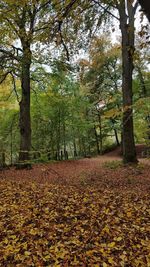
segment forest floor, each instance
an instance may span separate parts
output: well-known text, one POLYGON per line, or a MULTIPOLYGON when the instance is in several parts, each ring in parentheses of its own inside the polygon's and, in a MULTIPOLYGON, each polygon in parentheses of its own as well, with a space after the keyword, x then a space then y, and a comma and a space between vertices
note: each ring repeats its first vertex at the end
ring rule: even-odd
MULTIPOLYGON (((150 161, 145 159, 139 159, 140 162, 138 166, 132 166, 124 167, 121 163, 121 159, 118 149, 102 156, 77 160, 72 160, 46 164, 35 164, 31 170, 17 170, 11 168, 0 173, 0 266, 16 266, 20 267, 31 266, 41 267, 46 266, 61 266, 59 267, 84 266, 97 267, 118 266, 127 267, 150 266, 150 161)), ((139 157, 141 153, 141 146, 137 147, 139 157)))

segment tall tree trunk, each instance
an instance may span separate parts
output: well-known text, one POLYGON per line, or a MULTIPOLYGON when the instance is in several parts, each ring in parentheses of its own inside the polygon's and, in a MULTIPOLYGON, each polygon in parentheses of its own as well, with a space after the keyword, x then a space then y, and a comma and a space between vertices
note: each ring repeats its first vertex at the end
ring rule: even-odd
POLYGON ((20 129, 20 144, 19 163, 20 167, 25 168, 30 166, 30 161, 29 163, 30 158, 31 140, 31 126, 30 107, 30 72, 31 58, 31 54, 30 45, 28 44, 23 44, 23 50, 22 69, 21 80, 22 94, 22 98, 20 102, 20 119, 19 123, 20 129))
POLYGON ((132 98, 132 82, 133 64, 134 42, 134 22, 135 6, 133 9, 132 2, 133 1, 126 0, 122 0, 124 1, 120 1, 119 7, 120 21, 120 25, 122 36, 122 80, 123 102, 123 159, 124 163, 135 163, 137 162, 135 145, 134 136, 133 121, 132 98))

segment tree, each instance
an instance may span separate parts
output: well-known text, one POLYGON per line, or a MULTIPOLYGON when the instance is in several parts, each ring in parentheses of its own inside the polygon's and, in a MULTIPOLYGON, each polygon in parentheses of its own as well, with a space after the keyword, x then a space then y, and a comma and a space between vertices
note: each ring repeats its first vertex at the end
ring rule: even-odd
POLYGON ((150 23, 150 2, 146 0, 139 0, 139 2, 142 8, 142 12, 143 10, 146 15, 150 23))
POLYGON ((30 94, 31 64, 33 60, 33 44, 40 42, 55 42, 54 37, 57 38, 57 33, 61 37, 60 42, 64 44, 61 31, 61 27, 63 20, 68 14, 70 9, 77 0, 67 1, 62 4, 56 2, 58 1, 34 0, 26 0, 21 2, 12 0, 12 1, 7 0, 5 1, 1 1, 0 7, 1 15, 1 21, 3 32, 4 41, 2 43, 0 49, 0 55, 2 62, 2 68, 7 70, 2 77, 1 82, 6 77, 8 73, 11 73, 19 75, 21 82, 22 94, 20 104, 20 118, 19 122, 20 134, 20 144, 19 161, 25 167, 29 165, 28 162, 30 157, 31 141, 31 126, 30 103, 30 94), (20 43, 19 47, 15 46, 18 39, 20 43))
POLYGON ((141 117, 142 124, 139 123, 139 129, 141 126, 141 133, 142 133, 145 140, 148 145, 150 144, 150 116, 149 103, 148 105, 150 93, 149 86, 150 81, 149 78, 149 66, 148 68, 149 62, 149 53, 148 44, 145 44, 143 48, 143 40, 139 39, 139 41, 137 38, 136 46, 136 50, 134 64, 135 67, 134 72, 134 102, 136 113, 136 117, 141 117), (144 125, 146 125, 146 130, 144 126, 144 125), (141 107, 138 106, 141 105, 141 107))
POLYGON ((132 97, 133 92, 132 91, 132 75, 134 66, 133 63, 133 57, 135 48, 134 43, 134 18, 135 14, 138 4, 133 5, 132 1, 126 0, 123 1, 119 1, 121 2, 116 4, 119 12, 120 20, 120 26, 122 38, 122 81, 123 103, 123 155, 124 163, 126 163, 137 162, 135 146, 134 138, 133 123, 132 97))
POLYGON ((120 50, 117 45, 112 45, 110 40, 107 35, 103 34, 104 35, 97 36, 92 39, 89 51, 89 60, 81 60, 80 64, 82 73, 81 77, 81 81, 85 86, 87 91, 87 95, 92 106, 93 120, 95 122, 94 127, 96 141, 98 154, 103 154, 103 145, 104 141, 110 137, 115 137, 116 144, 119 145, 119 141, 118 134, 120 135, 120 129, 119 125, 121 125, 121 104, 122 106, 120 87, 121 66, 120 57, 120 50))
MULTIPOLYGON (((102 1, 93 0, 92 2, 94 5, 93 10, 97 9, 97 13, 99 16, 100 20, 109 16, 113 16, 119 23, 121 32, 121 36, 122 42, 121 40, 122 58, 122 83, 123 105, 123 127, 122 125, 123 131, 123 159, 125 163, 130 163, 137 162, 134 137, 133 123, 132 100, 132 75, 134 66, 133 63, 133 57, 135 48, 134 45, 134 30, 135 24, 134 26, 135 13, 138 6, 138 2, 134 3, 134 1, 126 0, 120 0, 118 1, 114 0, 110 1, 106 0, 102 1), (117 10, 119 14, 119 18, 112 11, 117 10), (102 13, 105 14, 105 17, 102 17, 102 13)), ((94 23, 94 30, 99 32, 99 26, 97 29, 94 23)), ((94 12, 95 17, 95 21, 97 17, 94 12)), ((90 33, 93 30, 89 30, 90 33)), ((93 28, 93 23, 92 26, 93 28)))

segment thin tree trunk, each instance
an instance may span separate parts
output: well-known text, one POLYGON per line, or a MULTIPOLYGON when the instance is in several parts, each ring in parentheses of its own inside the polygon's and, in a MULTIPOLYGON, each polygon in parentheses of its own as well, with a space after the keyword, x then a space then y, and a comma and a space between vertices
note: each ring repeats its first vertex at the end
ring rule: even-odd
POLYGON ((86 150, 85 137, 82 137, 82 145, 83 151, 82 149, 83 153, 83 155, 85 158, 87 154, 86 150))
POLYGON ((60 154, 60 146, 61 132, 61 119, 60 108, 58 111, 58 124, 57 139, 57 159, 60 160, 61 159, 60 154))
POLYGON ((99 141, 96 129, 96 127, 94 127, 95 136, 96 140, 97 151, 98 155, 100 154, 99 141))
POLYGON ((143 75, 140 67, 138 66, 135 68, 137 69, 140 82, 142 92, 141 93, 141 97, 147 97, 147 90, 145 84, 143 75))
POLYGON ((103 152, 103 142, 102 129, 102 124, 101 115, 99 111, 98 112, 99 125, 100 133, 100 153, 102 156, 103 152))
POLYGON ((115 121, 112 117, 111 121, 113 125, 113 128, 116 141, 117 146, 120 146, 120 144, 118 136, 117 129, 115 127, 115 121))
POLYGON ((63 132, 64 146, 64 159, 67 160, 68 158, 68 154, 66 148, 66 129, 65 120, 64 118, 63 125, 63 132))
POLYGON ((134 42, 134 12, 132 4, 133 3, 128 0, 125 0, 121 1, 119 6, 120 20, 120 25, 122 36, 122 80, 123 102, 123 159, 124 163, 135 163, 137 162, 135 145, 134 136, 133 121, 132 98, 132 82, 133 64, 134 42), (128 14, 126 14, 126 11, 128 11, 128 14))
POLYGON ((77 150, 75 137, 74 136, 73 140, 74 154, 74 158, 78 157, 77 156, 77 150))
POLYGON ((11 137, 10 142, 10 163, 12 167, 13 161, 13 127, 11 124, 11 130, 10 128, 11 134, 10 139, 11 137))
POLYGON ((1 152, 0 155, 0 170, 1 170, 6 167, 5 154, 5 152, 1 152))
POLYGON ((82 142, 81 138, 82 140, 81 135, 79 130, 78 144, 79 150, 79 156, 83 156, 83 154, 82 151, 83 153, 82 148, 82 142))
POLYGON ((120 144, 117 131, 114 127, 114 132, 117 146, 120 146, 120 144))

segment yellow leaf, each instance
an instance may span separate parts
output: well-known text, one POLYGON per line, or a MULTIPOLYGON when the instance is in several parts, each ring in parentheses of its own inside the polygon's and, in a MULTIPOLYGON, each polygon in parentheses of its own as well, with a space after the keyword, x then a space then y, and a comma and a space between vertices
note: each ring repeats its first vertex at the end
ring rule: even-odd
POLYGON ((108 266, 104 261, 103 263, 103 267, 107 267, 108 266))
POLYGON ((115 247, 116 243, 114 242, 112 242, 108 244, 108 247, 112 248, 115 247))
POLYGON ((114 262, 113 258, 108 258, 108 262, 111 264, 115 263, 114 262))
POLYGON ((76 256, 74 256, 74 260, 73 263, 77 263, 76 264, 80 262, 78 261, 76 256))
POLYGON ((86 255, 89 256, 90 256, 94 253, 93 252, 91 249, 90 251, 86 251, 86 255))
POLYGON ((12 235, 10 236, 12 239, 16 239, 17 238, 16 235, 12 235))
POLYGON ((6 244, 8 244, 8 240, 5 238, 3 242, 6 244))
POLYGON ((104 249, 102 248, 101 247, 100 251, 103 255, 104 252, 104 249))
POLYGON ((146 256, 147 266, 150 267, 150 256, 146 256))
POLYGON ((49 254, 45 256, 45 257, 43 258, 47 260, 51 258, 49 254))
POLYGON ((57 252, 56 260, 57 259, 59 258, 64 259, 65 255, 66 256, 67 253, 68 252, 62 249, 61 250, 57 252))
POLYGON ((121 241, 122 239, 122 237, 118 237, 117 239, 116 237, 116 241, 121 241))
POLYGON ((31 252, 29 251, 25 251, 24 255, 25 253, 25 256, 30 256, 31 254, 31 252))
POLYGON ((104 232, 109 233, 110 231, 108 225, 106 225, 103 229, 104 232))
POLYGON ((49 207, 45 208, 45 213, 48 214, 49 212, 49 208, 47 208, 49 207))
POLYGON ((109 209, 108 207, 105 211, 105 214, 108 214, 109 213, 109 209))
POLYGON ((87 202, 88 200, 85 196, 83 199, 84 202, 87 202))
POLYGON ((31 229, 30 232, 31 235, 36 235, 37 233, 37 229, 31 229))
POLYGON ((27 249, 27 242, 23 242, 25 243, 22 243, 24 249, 27 249))
POLYGON ((127 216, 129 219, 132 215, 132 213, 131 212, 127 212, 127 216))

